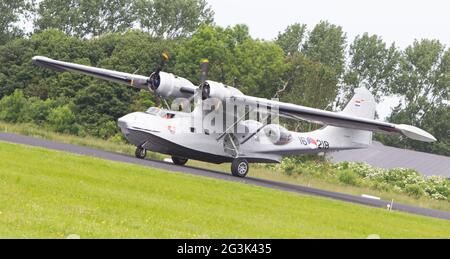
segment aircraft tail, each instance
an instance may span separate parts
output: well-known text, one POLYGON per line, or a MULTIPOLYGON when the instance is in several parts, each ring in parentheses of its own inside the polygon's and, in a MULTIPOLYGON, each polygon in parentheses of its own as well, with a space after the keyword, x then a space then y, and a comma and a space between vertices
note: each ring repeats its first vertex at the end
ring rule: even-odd
MULTIPOLYGON (((349 148, 362 148, 366 147, 372 143, 372 132, 368 131, 358 130, 348 128, 344 128, 331 126, 327 126, 321 130, 321 134, 323 134, 330 139, 334 139, 338 142, 336 147, 349 148)), ((355 116, 363 118, 372 119, 375 117, 376 105, 375 99, 369 90, 365 88, 355 88, 355 94, 341 113, 343 114, 355 116)))

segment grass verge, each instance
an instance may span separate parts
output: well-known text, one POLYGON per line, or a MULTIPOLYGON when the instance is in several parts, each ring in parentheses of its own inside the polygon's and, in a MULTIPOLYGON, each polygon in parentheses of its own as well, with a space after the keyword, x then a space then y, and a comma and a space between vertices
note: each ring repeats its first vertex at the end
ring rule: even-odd
POLYGON ((132 237, 145 238, 351 238, 364 238, 375 233, 382 238, 450 238, 450 221, 436 219, 356 205, 322 198, 305 196, 259 187, 158 170, 135 165, 107 161, 94 158, 0 142, 0 237, 39 238, 63 238, 75 234, 82 238, 113 237, 128 238, 132 237))

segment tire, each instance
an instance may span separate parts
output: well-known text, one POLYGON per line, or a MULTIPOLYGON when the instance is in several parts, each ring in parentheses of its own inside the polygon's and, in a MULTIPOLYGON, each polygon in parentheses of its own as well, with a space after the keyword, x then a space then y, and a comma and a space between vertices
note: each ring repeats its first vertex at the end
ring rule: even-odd
POLYGON ((231 169, 232 175, 236 177, 245 178, 249 171, 249 164, 247 160, 241 158, 237 158, 232 162, 231 169))
POLYGON ((184 165, 188 162, 188 159, 180 157, 172 156, 171 158, 174 164, 177 165, 183 166, 184 165))
POLYGON ((147 154, 147 150, 141 147, 137 147, 135 153, 136 158, 142 159, 146 159, 145 158, 147 154))

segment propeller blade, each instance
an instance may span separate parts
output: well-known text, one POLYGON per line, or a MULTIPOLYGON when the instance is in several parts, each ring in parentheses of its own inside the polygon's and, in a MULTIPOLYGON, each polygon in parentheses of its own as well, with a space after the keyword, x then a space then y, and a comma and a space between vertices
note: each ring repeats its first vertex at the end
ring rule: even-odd
POLYGON ((155 91, 159 87, 161 79, 160 78, 160 72, 163 70, 167 63, 170 58, 169 54, 166 52, 161 53, 160 62, 157 67, 147 80, 148 86, 151 90, 155 91))
POLYGON ((208 75, 209 64, 209 60, 207 59, 202 59, 201 64, 201 71, 202 69, 200 80, 200 86, 201 86, 206 82, 208 75))
POLYGON ((164 52, 161 54, 160 61, 159 65, 155 71, 157 73, 158 73, 163 70, 163 69, 166 65, 169 60, 170 57, 168 53, 166 52, 164 52))
POLYGON ((206 59, 202 59, 201 64, 201 69, 200 86, 200 90, 202 98, 202 100, 205 100, 209 98, 210 94, 210 87, 208 83, 206 81, 208 76, 209 66, 209 60, 205 58, 206 59))

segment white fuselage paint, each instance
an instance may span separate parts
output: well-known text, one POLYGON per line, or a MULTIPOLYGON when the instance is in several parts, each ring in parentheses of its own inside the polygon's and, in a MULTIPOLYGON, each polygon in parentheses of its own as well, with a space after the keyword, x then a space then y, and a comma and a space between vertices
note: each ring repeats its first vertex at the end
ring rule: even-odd
MULTIPOLYGON (((145 144, 148 136, 153 136, 187 149, 185 157, 190 158, 191 152, 195 151, 210 155, 232 159, 237 156, 224 147, 224 141, 229 141, 229 138, 225 137, 218 139, 222 132, 215 133, 212 127, 202 129, 201 122, 195 119, 194 113, 163 111, 171 113, 175 115, 173 118, 141 112, 131 113, 119 119, 119 126, 127 139, 133 144, 137 146, 145 144), (192 133, 191 128, 195 129, 192 133)), ((345 134, 353 130, 330 127, 326 127, 312 132, 304 133, 293 132, 289 131, 290 136, 290 141, 280 144, 275 144, 265 133, 263 129, 243 144, 238 144, 248 137, 252 133, 236 133, 234 139, 238 147, 238 156, 266 162, 280 162, 283 156, 295 155, 309 153, 317 153, 335 150, 348 149, 365 148, 369 143, 362 143, 355 136, 355 134, 345 134)), ((157 147, 149 145, 144 148, 159 152, 163 147, 157 147)), ((241 126, 250 121, 241 121, 241 126)), ((359 131, 366 135, 372 133, 359 131)), ((208 161, 207 155, 203 160, 208 161)), ((170 150, 164 153, 170 154, 170 150)), ((231 147, 234 145, 227 145, 231 147)))

